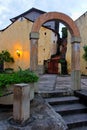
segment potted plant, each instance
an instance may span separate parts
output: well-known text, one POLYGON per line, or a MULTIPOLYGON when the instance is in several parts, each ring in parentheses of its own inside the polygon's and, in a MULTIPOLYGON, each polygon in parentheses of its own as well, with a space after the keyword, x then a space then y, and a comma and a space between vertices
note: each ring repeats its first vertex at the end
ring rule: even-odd
POLYGON ((14 62, 14 59, 9 52, 10 51, 5 50, 1 50, 3 51, 0 53, 0 72, 3 72, 4 70, 4 62, 14 62))
POLYGON ((10 73, 1 73, 0 76, 0 97, 1 95, 0 100, 1 102, 0 103, 4 104, 12 104, 13 102, 13 96, 12 91, 9 91, 9 88, 12 88, 11 85, 21 83, 26 83, 30 85, 30 99, 32 100, 34 97, 34 83, 38 81, 38 77, 35 73, 30 71, 29 69, 27 70, 22 70, 20 69, 19 71, 15 72, 8 74, 10 73), (7 97, 5 96, 8 96, 9 92, 10 93, 9 97, 10 95, 10 101, 7 101, 7 97), (5 102, 6 103, 3 102, 2 98, 4 98, 5 102))

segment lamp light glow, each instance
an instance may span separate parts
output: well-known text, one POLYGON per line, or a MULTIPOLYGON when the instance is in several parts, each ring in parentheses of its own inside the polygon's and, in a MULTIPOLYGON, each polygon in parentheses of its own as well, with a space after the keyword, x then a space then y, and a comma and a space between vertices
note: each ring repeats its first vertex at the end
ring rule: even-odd
POLYGON ((17 56, 20 57, 21 52, 17 49, 16 52, 17 56))

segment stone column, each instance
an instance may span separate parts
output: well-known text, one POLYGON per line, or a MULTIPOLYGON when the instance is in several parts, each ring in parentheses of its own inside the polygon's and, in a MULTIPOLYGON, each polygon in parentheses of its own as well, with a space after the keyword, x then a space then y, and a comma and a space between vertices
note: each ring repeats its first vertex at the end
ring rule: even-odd
POLYGON ((77 37, 72 37, 71 41, 72 43, 72 44, 71 48, 72 46, 71 50, 72 48, 71 56, 71 67, 72 71, 71 74, 72 82, 72 86, 73 90, 80 90, 81 88, 81 82, 80 69, 80 45, 81 39, 77 37))
POLYGON ((37 72, 38 64, 38 45, 39 33, 35 32, 31 32, 30 35, 30 70, 35 71, 33 72, 37 72))
POLYGON ((22 84, 15 84, 14 87, 14 92, 13 107, 13 117, 14 121, 20 124, 24 123, 26 120, 30 118, 30 89, 28 84, 20 83, 22 84))

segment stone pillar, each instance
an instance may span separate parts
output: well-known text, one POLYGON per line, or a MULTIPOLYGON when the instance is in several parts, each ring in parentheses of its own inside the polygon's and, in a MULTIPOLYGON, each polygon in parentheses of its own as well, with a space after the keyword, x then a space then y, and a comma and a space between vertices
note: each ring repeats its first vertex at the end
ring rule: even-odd
POLYGON ((39 33, 35 32, 31 32, 30 35, 30 70, 35 71, 33 72, 37 72, 38 64, 38 45, 39 33))
POLYGON ((72 71, 71 74, 72 82, 72 86, 73 90, 80 90, 81 88, 81 82, 80 69, 80 43, 81 39, 77 37, 72 37, 71 42, 72 42, 72 46, 71 50, 72 48, 71 57, 71 67, 72 71))
POLYGON ((14 87, 14 92, 13 107, 13 117, 14 121, 20 124, 24 123, 26 120, 30 118, 30 89, 28 84, 20 83, 22 84, 15 84, 14 87))

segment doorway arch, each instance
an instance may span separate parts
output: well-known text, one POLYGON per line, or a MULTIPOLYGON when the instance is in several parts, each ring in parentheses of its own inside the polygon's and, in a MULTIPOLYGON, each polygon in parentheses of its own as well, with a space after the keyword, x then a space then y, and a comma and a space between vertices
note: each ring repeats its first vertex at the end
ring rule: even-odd
POLYGON ((81 89, 80 76, 80 45, 79 43, 81 42, 80 35, 78 28, 73 20, 67 15, 63 13, 55 12, 50 12, 43 14, 37 18, 32 27, 32 29, 30 35, 30 69, 33 71, 37 71, 38 61, 38 43, 39 35, 39 31, 42 25, 47 22, 53 20, 57 20, 62 23, 67 26, 71 34, 71 44, 72 42, 71 46, 72 48, 71 57, 71 66, 72 70, 71 74, 72 82, 72 87, 74 90, 78 90, 81 89))

